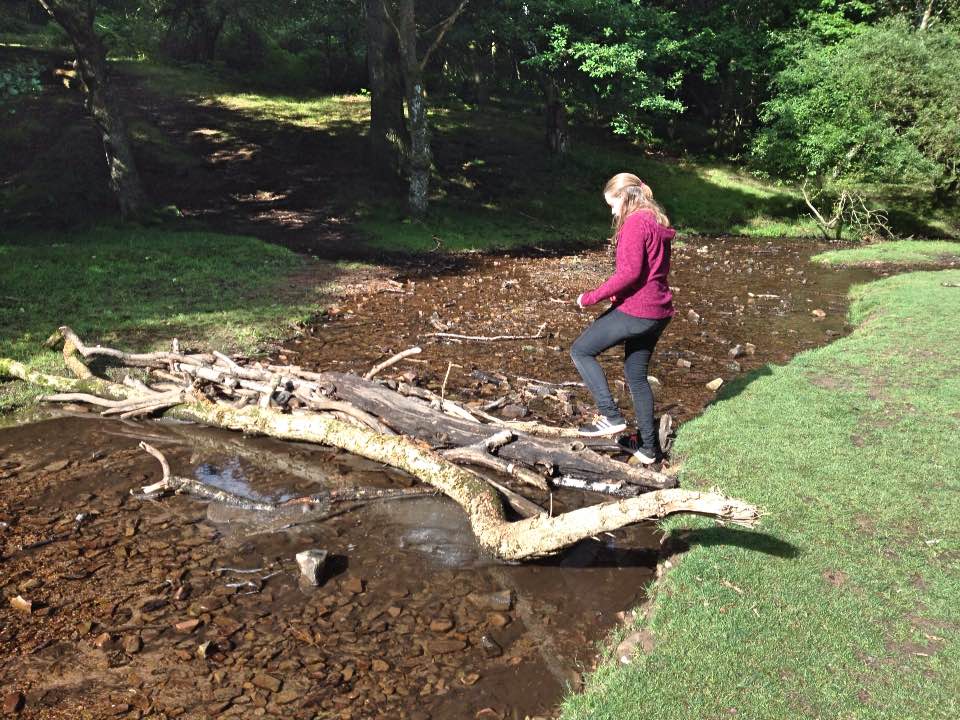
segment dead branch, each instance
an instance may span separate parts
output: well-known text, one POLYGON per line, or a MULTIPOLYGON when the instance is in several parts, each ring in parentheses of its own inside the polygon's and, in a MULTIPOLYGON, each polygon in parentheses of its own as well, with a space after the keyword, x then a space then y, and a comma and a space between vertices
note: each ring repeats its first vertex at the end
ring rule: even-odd
POLYGON ((506 444, 513 441, 516 437, 511 430, 504 430, 479 443, 463 447, 446 450, 441 453, 445 458, 454 462, 470 464, 490 468, 544 491, 549 491, 549 487, 545 479, 539 474, 492 455, 496 450, 506 444))
POLYGON ((368 380, 371 379, 380 372, 390 367, 404 359, 411 356, 422 352, 422 348, 416 346, 398 353, 371 368, 363 377, 368 380))
POLYGON ((546 323, 542 323, 539 327, 536 335, 507 335, 485 336, 476 336, 442 332, 430 333, 425 334, 428 337, 434 337, 473 341, 499 341, 510 340, 539 339, 544 337, 543 331, 546 327, 546 323))
MULTIPOLYGON (((581 509, 552 518, 538 516, 515 522, 508 521, 496 490, 470 472, 454 464, 422 442, 402 435, 388 436, 348 424, 328 415, 306 412, 286 413, 252 404, 240 409, 231 407, 213 385, 203 393, 183 393, 182 402, 164 412, 214 426, 255 434, 265 434, 281 439, 331 445, 363 457, 401 469, 449 496, 465 510, 480 547, 505 560, 521 560, 553 553, 581 539, 639 521, 663 517, 678 512, 705 514, 723 521, 752 526, 760 516, 754 506, 716 493, 669 489, 581 509)), ((445 420, 441 430, 451 440, 456 433, 475 440, 456 444, 474 444, 483 426, 449 417, 359 377, 331 373, 321 376, 336 388, 338 395, 368 412, 372 411, 354 398, 374 399, 374 407, 384 402, 390 411, 406 404, 416 404, 420 419, 425 411, 445 420), (344 388, 351 389, 355 397, 344 397, 344 388)), ((86 393, 110 400, 148 401, 139 389, 95 378, 69 379, 37 373, 10 359, 0 359, 0 376, 19 378, 59 392, 86 393)), ((624 476, 632 472, 649 482, 675 483, 673 479, 610 460, 580 445, 581 449, 561 451, 560 443, 518 435, 515 440, 499 448, 500 456, 524 450, 538 454, 550 448, 566 459, 578 459, 586 474, 624 476)), ((102 353, 115 358, 129 356, 145 363, 144 357, 102 349, 102 353)), ((169 354, 151 357, 150 362, 165 365, 169 360, 169 354)), ((220 373, 222 381, 237 380, 234 375, 220 373)), ((385 412, 393 420, 404 415, 385 412)), ((189 364, 200 365, 196 355, 189 364)), ((213 358, 206 366, 212 370, 213 358)), ((175 365, 185 362, 173 359, 175 365)))

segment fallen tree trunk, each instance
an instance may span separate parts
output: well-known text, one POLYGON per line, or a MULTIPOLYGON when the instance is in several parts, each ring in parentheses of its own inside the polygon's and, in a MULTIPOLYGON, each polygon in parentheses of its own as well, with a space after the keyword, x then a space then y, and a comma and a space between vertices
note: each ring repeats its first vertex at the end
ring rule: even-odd
MULTIPOLYGON (((460 505, 467 515, 480 547, 503 560, 522 560, 552 554, 584 538, 644 520, 657 519, 680 512, 708 515, 723 521, 752 526, 760 515, 754 506, 713 492, 704 493, 673 488, 576 510, 556 517, 537 516, 514 522, 508 521, 497 491, 477 476, 449 461, 424 442, 401 435, 381 435, 364 426, 357 426, 324 413, 302 411, 286 412, 256 403, 238 407, 206 396, 213 389, 201 385, 182 392, 180 404, 159 411, 219 427, 280 438, 335 446, 358 455, 405 471, 446 494, 460 505)), ((15 377, 60 392, 82 392, 139 405, 155 396, 169 397, 169 392, 156 392, 141 383, 119 384, 96 378, 74 380, 35 372, 12 360, 0 359, 0 376, 15 377)), ((220 369, 208 368, 207 376, 220 374, 220 369)), ((262 370, 252 367, 243 371, 251 375, 262 370)), ((85 357, 82 343, 76 342, 79 353, 85 357)), ((340 384, 347 385, 343 376, 337 376, 340 384)))

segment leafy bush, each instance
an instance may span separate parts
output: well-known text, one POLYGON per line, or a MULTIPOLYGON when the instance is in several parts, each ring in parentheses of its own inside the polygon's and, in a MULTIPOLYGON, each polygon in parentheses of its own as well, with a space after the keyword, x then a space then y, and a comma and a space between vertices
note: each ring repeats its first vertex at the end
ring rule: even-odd
POLYGON ((10 66, 0 69, 0 102, 20 96, 39 93, 41 89, 40 77, 43 69, 37 60, 30 60, 16 63, 10 66))
POLYGON ((776 75, 774 97, 765 105, 762 115, 765 126, 753 144, 753 157, 761 168, 782 177, 813 179, 819 187, 916 186, 934 190, 943 198, 957 199, 960 154, 960 28, 948 25, 935 26, 924 32, 917 31, 905 19, 895 19, 867 28, 832 45, 812 45, 802 49, 797 62, 776 75))

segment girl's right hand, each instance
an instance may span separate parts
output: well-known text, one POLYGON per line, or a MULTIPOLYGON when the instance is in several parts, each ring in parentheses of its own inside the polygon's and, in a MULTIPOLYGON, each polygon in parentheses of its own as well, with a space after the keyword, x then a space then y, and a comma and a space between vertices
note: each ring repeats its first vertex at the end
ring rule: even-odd
POLYGON ((578 308, 583 309, 585 307, 582 301, 584 293, 582 293, 577 297, 576 302, 578 308))

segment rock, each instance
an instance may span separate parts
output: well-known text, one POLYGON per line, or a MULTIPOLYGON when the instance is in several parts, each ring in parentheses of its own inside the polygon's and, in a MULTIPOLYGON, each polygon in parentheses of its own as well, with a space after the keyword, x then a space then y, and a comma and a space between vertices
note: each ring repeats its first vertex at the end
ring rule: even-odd
POLYGON ((174 627, 178 632, 189 633, 196 629, 200 625, 201 619, 195 618, 176 623, 174 627))
POLYGON ((520 419, 525 417, 529 414, 529 410, 526 406, 517 404, 508 404, 501 411, 501 416, 506 419, 520 419))
POLYGON ((499 629, 507 626, 511 621, 510 617, 503 613, 497 612, 493 612, 488 615, 488 624, 499 629))
POLYGON ((496 640, 490 635, 486 634, 481 637, 481 646, 488 658, 493 658, 501 656, 503 652, 502 648, 496 640))
POLYGON ((460 682, 467 686, 473 686, 480 679, 480 675, 476 673, 468 673, 460 676, 460 682))
POLYGON ((53 462, 43 467, 43 471, 52 473, 54 472, 58 472, 65 469, 70 465, 71 461, 67 459, 53 462))
POLYGON ((256 687, 267 690, 275 693, 279 691, 282 686, 282 680, 265 673, 258 673, 252 678, 251 683, 256 687))
POLYGON ((93 627, 93 622, 89 621, 84 621, 78 624, 76 628, 77 633, 81 636, 86 635, 90 633, 93 627))
POLYGON ((453 639, 433 639, 426 642, 426 646, 429 652, 436 654, 446 654, 463 650, 467 647, 466 642, 453 639))
POLYGON ((34 606, 33 601, 26 599, 20 595, 9 598, 9 604, 16 610, 28 614, 32 613, 34 606))
POLYGON ((113 637, 109 633, 105 632, 96 637, 92 642, 93 646, 99 649, 104 650, 110 649, 113 643, 113 637))
POLYGON ((364 586, 363 581, 360 577, 352 576, 343 583, 343 590, 352 594, 359 594, 364 592, 364 586))
POLYGON ((687 314, 687 318, 691 323, 699 324, 701 320, 701 316, 696 312, 694 310, 690 309, 687 314))
POLYGON ((756 351, 756 346, 751 343, 744 343, 744 349, 747 355, 754 355, 756 351))
POLYGON ((470 593, 466 598, 476 607, 484 610, 499 611, 511 610, 513 602, 513 595, 511 590, 504 590, 503 591, 487 593, 470 593))
POLYGON ((723 382, 723 378, 716 378, 706 384, 707 389, 712 391, 716 391, 722 386, 723 382))
POLYGON ((827 314, 824 310, 818 308, 811 311, 811 314, 815 317, 819 319, 825 318, 827 314))
POLYGON ((298 691, 291 689, 287 689, 277 694, 273 699, 274 702, 280 705, 287 704, 296 700, 300 697, 300 693, 298 691))
POLYGON ((381 659, 374 659, 371 663, 371 669, 375 672, 379 673, 383 673, 387 672, 390 668, 389 664, 381 659))
POLYGON ((744 346, 740 344, 735 344, 728 352, 729 356, 734 359, 740 357, 746 353, 744 346))
POLYGON ((328 554, 328 550, 309 549, 296 554, 296 560, 300 568, 302 580, 312 586, 317 586, 321 585, 323 581, 328 554))
POLYGON ((448 619, 435 619, 430 624, 430 631, 442 633, 453 629, 454 623, 448 619))
POLYGON ((741 366, 739 362, 735 361, 732 361, 727 363, 726 367, 730 370, 734 372, 741 372, 741 366))
POLYGON ((8 715, 18 713, 23 709, 24 703, 24 697, 22 693, 18 691, 5 693, 3 703, 3 712, 8 715))
POLYGON ((681 358, 676 361, 677 368, 681 368, 688 369, 692 367, 691 361, 681 358))
POLYGON ((123 645, 124 652, 130 655, 138 653, 142 648, 142 641, 139 635, 129 635, 124 638, 123 645))
POLYGON ((387 608, 387 612, 391 618, 397 618, 402 612, 402 608, 398 606, 391 606, 387 608))

